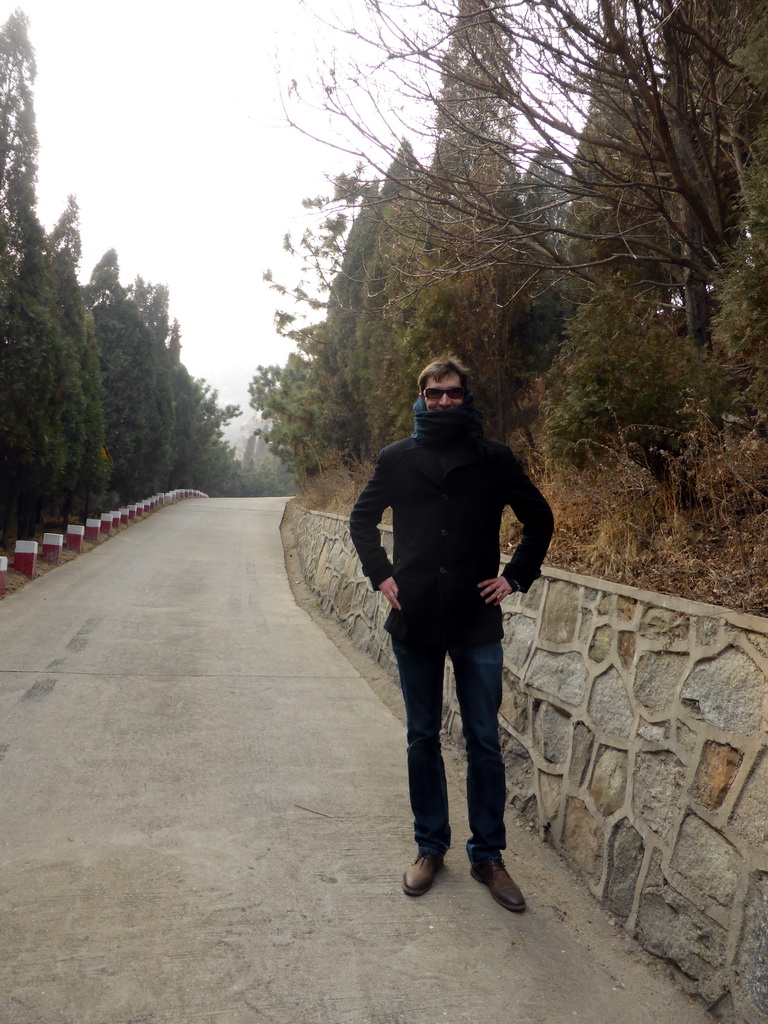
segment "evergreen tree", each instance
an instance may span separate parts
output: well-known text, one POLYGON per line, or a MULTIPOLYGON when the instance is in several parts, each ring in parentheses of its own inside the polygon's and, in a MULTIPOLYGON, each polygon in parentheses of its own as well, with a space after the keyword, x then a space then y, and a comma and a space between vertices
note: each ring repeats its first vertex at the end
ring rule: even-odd
MULTIPOLYGON (((232 448, 224 440, 223 427, 240 413, 240 407, 233 405, 218 407, 217 392, 209 387, 205 381, 192 378, 180 360, 181 347, 181 330, 178 321, 174 321, 170 329, 168 349, 170 396, 174 419, 170 439, 172 458, 167 484, 168 488, 198 487, 212 495, 223 495, 237 493, 239 470, 232 448)), ((164 308, 164 302, 155 308, 164 308)))
POLYGON ((62 517, 65 528, 73 505, 73 498, 83 503, 83 516, 87 515, 89 501, 99 501, 107 483, 109 470, 104 451, 103 393, 92 319, 85 311, 82 293, 77 277, 81 256, 78 207, 75 198, 70 195, 66 209, 51 233, 49 243, 56 312, 63 343, 61 363, 57 373, 62 399, 61 422, 66 444, 66 460, 61 479, 62 517))
POLYGON ((743 170, 743 190, 737 241, 724 269, 720 294, 721 305, 714 326, 718 350, 743 382, 743 401, 738 413, 756 417, 761 433, 768 410, 768 2, 762 1, 760 17, 754 25, 750 43, 739 55, 752 85, 764 98, 763 108, 756 112, 751 128, 754 141, 752 158, 743 170))
POLYGON ((236 494, 239 469, 232 447, 224 440, 223 427, 240 413, 240 408, 234 405, 218 406, 218 393, 202 380, 192 378, 182 365, 174 367, 174 392, 176 416, 177 455, 171 473, 169 486, 173 488, 197 486, 212 495, 236 494))
POLYGON ((169 433, 157 434, 166 425, 158 411, 167 406, 168 396, 163 390, 167 380, 158 372, 159 360, 157 337, 147 319, 147 311, 119 281, 119 267, 116 253, 110 249, 95 267, 85 291, 86 301, 92 312, 103 380, 106 443, 113 462, 111 486, 121 501, 137 500, 143 495, 164 488, 168 470, 166 458, 170 445, 169 433))
POLYGON ((38 519, 42 495, 50 491, 51 481, 60 481, 66 461, 66 451, 61 422, 57 372, 61 365, 62 341, 55 318, 46 257, 46 237, 36 215, 37 140, 32 94, 35 71, 34 55, 27 35, 27 18, 17 10, 0 31, 0 393, 4 397, 0 414, 0 477, 2 481, 3 531, 5 536, 15 506, 18 536, 30 536, 38 519))
POLYGON ((632 292, 617 278, 602 294, 580 308, 569 324, 567 341, 553 369, 551 391, 548 399, 547 446, 557 455, 581 465, 597 454, 597 463, 603 462, 606 452, 627 456, 661 481, 669 477, 673 458, 685 448, 687 433, 695 428, 698 416, 703 413, 716 420, 728 406, 732 396, 716 364, 700 358, 685 329, 670 333, 667 317, 646 296, 632 292))
POLYGON ((171 355, 169 351, 171 331, 169 316, 169 292, 167 286, 147 284, 141 277, 137 277, 132 290, 132 297, 138 306, 145 324, 149 331, 151 342, 148 353, 151 367, 151 376, 154 399, 149 408, 149 424, 152 441, 147 457, 153 469, 157 490, 168 477, 173 458, 174 415, 171 378, 171 355))
POLYGON ((316 470, 329 451, 316 428, 318 413, 307 399, 311 394, 312 364, 302 353, 291 353, 284 366, 258 366, 249 387, 252 408, 262 415, 268 426, 264 434, 270 448, 282 463, 296 474, 300 480, 316 470))

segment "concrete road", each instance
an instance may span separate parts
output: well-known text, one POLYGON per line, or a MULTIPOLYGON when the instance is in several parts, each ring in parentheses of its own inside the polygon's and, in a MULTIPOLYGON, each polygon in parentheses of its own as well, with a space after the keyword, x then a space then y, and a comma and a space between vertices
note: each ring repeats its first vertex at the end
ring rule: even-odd
MULTIPOLYGON (((507 913, 469 876, 462 849, 453 850, 432 892, 417 900, 402 894, 399 877, 412 852, 401 724, 327 635, 295 602, 287 581, 279 533, 282 499, 192 500, 163 510, 0 602, 0 1019, 1 1024, 463 1024, 652 1024, 701 1024, 708 1019, 610 923, 545 846, 512 823, 510 866, 530 898, 525 915, 507 913)), ((467 830, 457 781, 451 783, 456 835, 467 830)))

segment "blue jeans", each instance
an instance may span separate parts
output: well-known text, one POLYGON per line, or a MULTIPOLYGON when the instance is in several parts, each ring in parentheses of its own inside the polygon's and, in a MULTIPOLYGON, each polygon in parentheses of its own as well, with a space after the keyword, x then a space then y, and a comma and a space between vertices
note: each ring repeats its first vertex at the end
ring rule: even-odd
POLYGON ((471 835, 466 845, 468 856, 473 865, 498 857, 506 845, 504 814, 506 799, 505 769, 499 742, 498 711, 501 703, 503 654, 501 643, 452 647, 407 645, 393 639, 392 644, 398 667, 406 712, 407 726, 409 791, 414 818, 415 838, 419 848, 442 855, 449 849, 451 836, 446 780, 440 740, 445 656, 449 655, 453 664, 467 755, 467 804, 471 835))

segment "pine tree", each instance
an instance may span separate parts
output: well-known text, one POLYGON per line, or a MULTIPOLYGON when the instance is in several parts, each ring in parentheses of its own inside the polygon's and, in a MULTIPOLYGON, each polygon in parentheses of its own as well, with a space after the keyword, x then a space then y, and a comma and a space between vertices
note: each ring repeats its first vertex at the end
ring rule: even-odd
POLYGON ((158 376, 157 339, 147 321, 146 311, 120 282, 117 254, 111 249, 95 267, 88 285, 84 290, 86 302, 92 313, 103 381, 106 444, 113 461, 111 485, 120 501, 138 500, 142 495, 165 487, 168 466, 157 458, 169 451, 169 435, 156 436, 160 419, 158 410, 167 404, 168 396, 158 393, 165 381, 158 376))
POLYGON ((5 536, 15 506, 18 536, 31 536, 39 515, 42 498, 60 479, 67 459, 60 415, 61 398, 55 373, 61 365, 61 338, 53 311, 54 302, 48 274, 45 234, 36 216, 37 139, 32 94, 35 71, 34 55, 27 35, 27 18, 17 10, 0 31, 0 394, 4 395, 0 423, 0 478, 2 482, 3 532, 5 536))
POLYGON ((154 399, 148 410, 152 442, 146 457, 153 468, 153 490, 162 489, 168 477, 173 458, 174 414, 170 368, 172 359, 169 349, 171 330, 169 316, 169 292, 167 286, 148 284, 139 276, 133 285, 132 297, 138 306, 151 338, 149 350, 149 371, 154 399))
POLYGON ((55 294, 56 313, 63 342, 60 366, 57 371, 62 399, 61 421, 66 443, 66 457, 60 486, 63 524, 65 528, 75 499, 81 501, 83 516, 87 514, 89 502, 100 498, 108 480, 108 465, 104 455, 104 437, 103 394, 92 320, 85 310, 82 293, 77 277, 81 256, 78 204, 70 195, 66 209, 51 233, 49 240, 52 277, 55 294))

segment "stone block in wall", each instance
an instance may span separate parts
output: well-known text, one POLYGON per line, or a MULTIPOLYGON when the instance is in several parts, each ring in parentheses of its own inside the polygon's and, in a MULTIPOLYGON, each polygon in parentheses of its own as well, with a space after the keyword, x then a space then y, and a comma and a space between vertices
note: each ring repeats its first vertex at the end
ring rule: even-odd
POLYGON ((755 1020, 754 1015, 748 1011, 749 1007, 768 1017, 768 917, 768 873, 760 872, 751 880, 746 906, 747 907, 742 937, 737 957, 738 972, 735 990, 737 1001, 741 1005, 743 1020, 755 1020))
POLYGON ((609 817, 621 808, 625 801, 628 775, 628 754, 624 751, 608 747, 601 747, 597 755, 589 791, 598 809, 605 817, 609 817))
POLYGON ((641 717, 638 726, 638 734, 646 740, 657 743, 664 743, 669 739, 671 725, 670 721, 652 723, 647 721, 641 717))
POLYGON ((327 567, 328 549, 327 545, 323 544, 320 549, 315 560, 314 577, 314 584, 316 589, 321 590, 327 571, 327 567))
POLYGON ((629 739, 634 727, 634 714, 621 676, 614 666, 594 679, 588 705, 589 713, 596 724, 607 734, 620 738, 629 739))
POLYGON ((500 713, 503 719, 514 729, 519 733, 526 733, 528 724, 528 697, 518 678, 505 666, 503 670, 502 699, 500 713))
POLYGON ((579 618, 579 589, 577 585, 562 581, 551 581, 548 592, 541 625, 541 638, 552 643, 566 644, 572 642, 575 637, 579 618))
POLYGON ((711 741, 706 741, 703 746, 693 786, 693 795, 698 802, 711 809, 718 809, 723 803, 743 760, 742 752, 728 744, 711 741))
POLYGON ((675 735, 678 743, 683 750, 690 754, 695 750, 698 740, 697 732, 686 723, 679 720, 675 726, 675 735))
POLYGON ((366 650, 370 642, 371 632, 370 628, 366 622, 359 616, 355 616, 350 633, 351 640, 362 649, 366 650))
POLYGON ((628 622, 634 620, 638 607, 638 601, 625 595, 619 594, 616 599, 616 614, 619 619, 628 622))
POLYGON ((752 632, 747 632, 747 639, 764 658, 768 659, 768 635, 752 632))
POLYGON ((764 705, 768 689, 764 675, 751 659, 735 648, 729 647, 714 658, 699 662, 692 670, 682 689, 681 698, 692 714, 702 717, 705 721, 722 729, 749 736, 755 733, 762 723, 764 705))
POLYGON ((598 665, 605 661, 610 655, 612 649, 615 633, 613 627, 607 624, 603 624, 596 629, 592 637, 588 652, 589 659, 598 665))
POLYGON ((356 580, 355 598, 356 606, 359 612, 365 619, 372 628, 377 621, 377 616, 380 603, 380 596, 372 591, 368 580, 356 580))
POLYGON ((508 733, 502 731, 501 740, 501 746, 506 768, 506 775, 507 785, 512 797, 512 803, 518 808, 522 808, 530 796, 533 774, 533 765, 529 754, 525 747, 508 733))
POLYGON ((644 947, 653 954, 676 964, 684 974, 698 982, 697 987, 704 997, 713 1000, 722 994, 721 972, 725 964, 727 937, 726 932, 663 879, 658 880, 658 869, 646 884, 640 897, 635 935, 644 947))
POLYGON ((594 740, 594 736, 588 726, 582 722, 577 722, 572 728, 572 748, 568 768, 568 776, 573 785, 579 787, 584 781, 591 758, 594 740))
POLYGON ((635 632, 623 631, 619 631, 617 647, 620 659, 622 664, 625 669, 629 669, 634 663, 637 645, 636 636, 635 632))
POLYGON ((585 696, 588 672, 584 660, 580 654, 573 652, 558 654, 538 649, 526 671, 525 680, 526 684, 558 697, 567 704, 579 705, 585 696))
POLYGON ((347 553, 342 543, 338 540, 333 540, 328 559, 331 567, 337 573, 343 573, 347 560, 347 553))
POLYGON ((532 584, 527 593, 519 595, 520 607, 532 612, 537 612, 541 605, 545 591, 545 583, 543 577, 532 584))
POLYGON ((333 571, 330 592, 335 606, 338 608, 342 599, 343 592, 348 584, 343 575, 333 571))
POLYGON ((565 764, 568 758, 570 743, 570 719, 563 711, 546 701, 541 701, 536 708, 534 715, 533 730, 533 738, 535 747, 544 759, 553 764, 565 764))
POLYGON ((720 633, 721 620, 710 618, 705 616, 697 619, 695 625, 695 634, 697 643, 703 646, 707 646, 716 643, 719 637, 720 633))
POLYGON ((563 783, 562 776, 538 771, 538 782, 541 799, 540 804, 540 809, 544 816, 547 823, 555 819, 559 811, 562 797, 563 783))
POLYGON ((671 867, 686 879, 704 897, 726 907, 732 903, 738 881, 741 864, 741 858, 738 852, 720 833, 694 814, 689 814, 683 823, 671 860, 671 867))
POLYGON ((342 571, 342 575, 347 579, 354 581, 365 579, 367 583, 367 578, 363 577, 358 557, 355 551, 345 548, 345 554, 342 571))
POLYGON ((731 824, 739 833, 768 853, 768 749, 764 748, 754 764, 731 818, 731 824))
POLYGON ((595 821, 585 804, 577 798, 569 797, 566 804, 565 817, 561 839, 564 851, 589 877, 598 878, 602 869, 602 837, 595 821))
POLYGON ((664 839, 670 838, 686 804, 686 767, 672 751, 640 751, 636 757, 633 784, 633 806, 635 817, 640 818, 658 835, 664 839))
POLYGON ((605 894, 605 899, 608 909, 620 919, 625 920, 632 911, 637 884, 644 857, 644 845, 642 837, 627 819, 622 819, 614 828, 608 841, 608 867, 605 894))
POLYGON ((340 579, 342 583, 337 599, 337 617, 344 621, 349 617, 353 610, 357 607, 356 602, 356 587, 353 581, 344 583, 345 577, 341 575, 340 579))
POLYGON ((681 612, 657 607, 649 607, 643 614, 639 628, 639 634, 644 638, 655 641, 668 643, 688 638, 690 622, 689 617, 681 612))
POLYGON ((596 616, 588 609, 584 608, 580 618, 578 639, 579 645, 583 647, 589 644, 595 630, 596 616))
POLYGON ((373 621, 368 600, 368 595, 363 584, 358 581, 354 581, 351 586, 351 601, 352 603, 349 617, 356 616, 360 618, 365 622, 369 629, 373 629, 373 621))
POLYGON ((627 622, 632 621, 636 614, 638 606, 638 601, 621 594, 616 595, 606 594, 602 598, 598 606, 600 614, 606 616, 611 616, 615 615, 617 619, 627 622))
POLYGON ((505 634, 503 643, 506 660, 521 668, 527 659, 535 639, 536 631, 536 624, 534 620, 522 614, 511 613, 504 616, 504 630, 505 634))
POLYGON ((640 658, 635 674, 634 693, 638 700, 647 708, 656 713, 662 713, 670 709, 683 682, 688 664, 688 655, 668 652, 648 652, 640 658))

